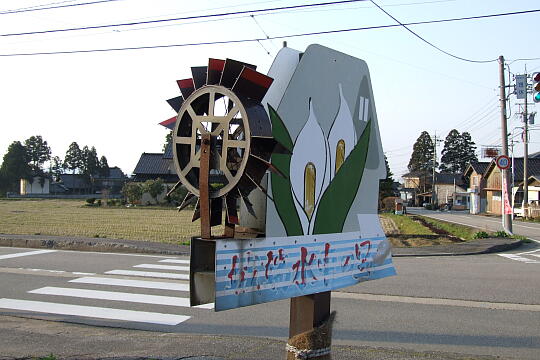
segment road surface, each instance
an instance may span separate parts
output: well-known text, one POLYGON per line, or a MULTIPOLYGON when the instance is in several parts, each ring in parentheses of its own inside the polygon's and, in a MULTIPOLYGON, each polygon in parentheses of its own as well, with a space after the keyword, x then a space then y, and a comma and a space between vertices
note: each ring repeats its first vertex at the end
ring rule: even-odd
MULTIPOLYGON (((395 258, 398 276, 362 284, 333 293, 332 306, 338 313, 333 338, 335 344, 360 345, 421 351, 444 351, 464 354, 493 355, 518 359, 537 359, 540 352, 540 263, 532 261, 538 254, 525 255, 531 262, 520 261, 498 254, 456 257, 395 258)), ((188 307, 188 273, 189 259, 184 257, 135 255, 11 248, 0 248, 0 314, 101 326, 147 330, 170 333, 246 335, 286 339, 288 332, 289 301, 281 301, 217 313, 213 312, 211 305, 197 308, 188 307)))

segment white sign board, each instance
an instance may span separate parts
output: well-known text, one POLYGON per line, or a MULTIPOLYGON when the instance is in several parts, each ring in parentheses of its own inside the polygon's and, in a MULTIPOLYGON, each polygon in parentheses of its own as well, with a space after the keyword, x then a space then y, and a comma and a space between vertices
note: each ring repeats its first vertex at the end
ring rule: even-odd
POLYGON ((391 245, 383 233, 372 237, 364 237, 358 232, 350 233, 325 234, 276 238, 266 238, 243 240, 218 239, 216 243, 216 287, 215 310, 219 311, 338 289, 356 284, 360 282, 382 278, 396 274, 391 255, 391 245))
POLYGON ((516 75, 515 80, 516 81, 515 88, 516 95, 517 99, 525 99, 525 98, 527 91, 526 86, 527 88, 527 80, 526 75, 516 75))

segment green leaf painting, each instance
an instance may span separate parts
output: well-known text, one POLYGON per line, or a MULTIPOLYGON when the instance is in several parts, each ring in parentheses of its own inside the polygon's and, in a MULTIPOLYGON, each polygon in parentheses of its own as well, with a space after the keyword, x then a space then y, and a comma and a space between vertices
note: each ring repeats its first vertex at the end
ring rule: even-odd
MULTIPOLYGON (((303 235, 302 226, 295 207, 292 192, 290 181, 290 168, 291 154, 283 154, 273 153, 271 160, 272 164, 286 176, 284 177, 271 172, 272 195, 277 212, 284 226, 288 236, 303 235)), ((268 104, 270 117, 272 125, 272 134, 275 140, 290 151, 292 154, 293 143, 290 137, 289 133, 282 120, 274 109, 268 104)))
POLYGON ((322 234, 342 232, 344 223, 357 193, 363 175, 368 152, 371 129, 371 121, 368 121, 366 126, 359 140, 321 197, 316 216, 313 230, 313 234, 322 234))
MULTIPOLYGON (((365 167, 369 146, 371 131, 371 121, 368 121, 366 126, 357 143, 321 196, 315 216, 313 230, 313 234, 325 234, 342 232, 345 221, 356 196, 361 182, 365 167)), ((271 177, 273 198, 276 209, 288 236, 304 235, 301 221, 297 213, 293 197, 290 175, 291 154, 283 154, 273 153, 271 163, 283 173, 285 177, 272 173, 271 177)), ((278 113, 269 105, 269 112, 272 125, 273 138, 292 153, 294 145, 289 133, 278 113)))

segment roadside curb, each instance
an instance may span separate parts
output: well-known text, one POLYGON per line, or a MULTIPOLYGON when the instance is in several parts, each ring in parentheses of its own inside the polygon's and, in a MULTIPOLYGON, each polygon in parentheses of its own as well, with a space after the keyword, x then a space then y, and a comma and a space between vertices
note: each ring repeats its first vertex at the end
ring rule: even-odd
POLYGON ((423 247, 413 248, 394 248, 392 256, 395 257, 406 257, 451 256, 476 255, 503 252, 518 248, 523 244, 523 240, 507 239, 486 239, 480 241, 461 243, 452 245, 423 247))
POLYGON ((160 254, 165 255, 189 255, 190 251, 189 246, 141 241, 116 239, 94 238, 67 237, 38 235, 14 235, 0 234, 0 246, 10 247, 39 248, 62 250, 88 251, 103 252, 126 253, 160 254))
MULTIPOLYGON (((148 254, 189 256, 191 248, 187 245, 180 245, 131 240, 98 238, 67 237, 42 235, 16 235, 0 234, 0 246, 9 247, 34 248, 83 251, 148 254)), ((517 248, 523 244, 522 240, 490 238, 449 245, 439 245, 411 248, 393 248, 393 257, 412 257, 476 255, 508 251, 517 248)))

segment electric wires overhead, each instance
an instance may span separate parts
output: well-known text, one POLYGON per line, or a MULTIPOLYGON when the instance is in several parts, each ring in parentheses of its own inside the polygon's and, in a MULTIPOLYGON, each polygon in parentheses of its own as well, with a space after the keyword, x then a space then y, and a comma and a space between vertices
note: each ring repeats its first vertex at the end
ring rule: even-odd
MULTIPOLYGON (((73 50, 49 51, 39 52, 17 53, 0 54, 0 57, 22 56, 49 55, 85 53, 119 51, 152 49, 195 46, 258 42, 265 40, 270 40, 341 33, 370 30, 374 30, 407 26, 441 23, 460 21, 473 20, 503 16, 507 16, 540 12, 540 9, 529 10, 465 17, 420 21, 414 22, 371 26, 352 28, 339 29, 272 36, 268 36, 264 38, 250 38, 230 40, 171 44, 107 48, 95 49, 73 50)), ((120 26, 131 24, 149 23, 163 21, 171 21, 174 19, 166 19, 162 20, 157 20, 141 22, 136 22, 120 24, 103 25, 80 28, 72 28, 72 30, 81 29, 92 29, 96 28, 120 26)), ((282 7, 279 9, 290 8, 294 8, 310 6, 322 6, 332 4, 353 2, 366 0, 347 0, 331 2, 287 7, 282 7)), ((13 36, 27 34, 35 34, 60 31, 69 31, 70 29, 56 30, 10 34, 0 34, 0 37, 5 36, 13 36)), ((186 17, 175 19, 191 19, 217 16, 219 14, 211 14, 186 17)), ((228 14, 251 13, 257 12, 268 11, 270 9, 260 9, 248 11, 225 13, 228 14)))

